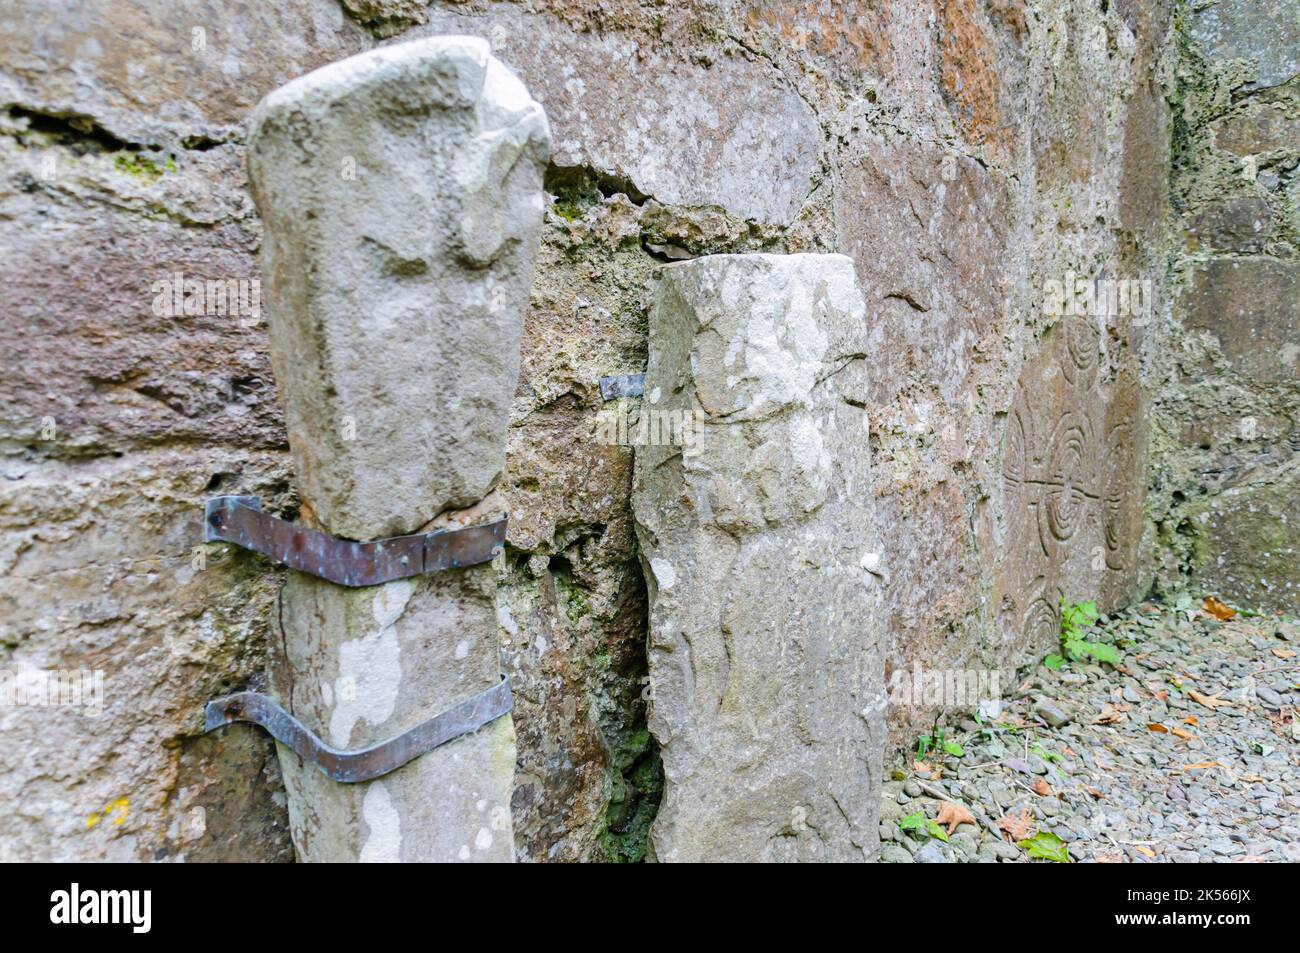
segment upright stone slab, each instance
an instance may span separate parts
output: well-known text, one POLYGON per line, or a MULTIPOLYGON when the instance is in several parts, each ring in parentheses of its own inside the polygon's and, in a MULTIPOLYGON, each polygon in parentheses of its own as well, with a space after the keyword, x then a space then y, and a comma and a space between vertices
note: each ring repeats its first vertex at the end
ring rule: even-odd
MULTIPOLYGON (((269 95, 253 116, 249 162, 254 194, 265 225, 263 264, 273 360, 304 505, 302 519, 338 536, 364 540, 498 517, 505 505, 491 491, 503 467, 509 401, 517 383, 521 331, 543 207, 541 183, 550 138, 543 110, 481 40, 440 36, 378 50, 318 70, 269 95)), ((271 687, 283 705, 332 745, 356 749, 391 737, 499 681, 494 575, 482 565, 360 589, 347 589, 294 572, 281 592, 271 687)), ((513 724, 504 717, 367 784, 335 784, 283 746, 280 750, 295 846, 304 861, 429 861, 513 859, 510 800, 515 755, 513 724)))
POLYGON ((650 597, 650 727, 662 747, 666 794, 651 835, 659 861, 866 861, 876 857, 885 714, 883 657, 877 613, 881 567, 873 526, 865 387, 868 324, 851 259, 840 255, 723 255, 666 266, 650 312, 650 357, 641 412, 652 436, 675 432, 655 421, 684 419, 682 447, 660 441, 636 449, 634 506, 650 597))
POLYGON ((541 183, 550 137, 543 110, 481 39, 440 36, 372 51, 312 72, 267 96, 251 120, 249 166, 253 192, 266 227, 262 254, 273 361, 301 491, 322 525, 341 536, 362 539, 413 532, 443 509, 473 505, 492 487, 504 464, 504 429, 518 374, 522 309, 527 301, 543 207, 541 183))

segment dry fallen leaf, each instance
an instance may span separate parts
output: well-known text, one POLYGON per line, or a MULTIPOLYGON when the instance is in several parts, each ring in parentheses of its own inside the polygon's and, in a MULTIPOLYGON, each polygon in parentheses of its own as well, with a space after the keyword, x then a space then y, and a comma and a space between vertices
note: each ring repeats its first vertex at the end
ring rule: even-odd
POLYGON ((1154 851, 1144 846, 1134 846, 1136 851, 1151 859, 1155 859, 1156 855, 1154 851))
POLYGON ((1026 807, 1016 815, 1006 814, 996 822, 996 826, 1007 836, 1009 842, 1015 842, 1026 839, 1034 833, 1036 826, 1032 816, 1026 807))
POLYGON ((1213 768, 1217 767, 1221 768, 1224 767, 1219 761, 1207 761, 1186 765, 1183 770, 1188 771, 1213 768))
POLYGON ((1163 702, 1167 701, 1169 691, 1162 689, 1154 693, 1155 698, 1163 702))
POLYGON ((1196 727, 1200 725, 1199 719, 1195 715, 1190 715, 1183 719, 1183 723, 1196 727))
POLYGON ((1203 694, 1194 690, 1189 690, 1188 694, 1190 698, 1203 706, 1213 710, 1219 707, 1232 707, 1232 703, 1221 699, 1217 695, 1211 696, 1203 694))
POLYGON ((1103 708, 1098 717, 1094 719, 1094 724, 1115 724, 1122 723, 1125 719, 1124 709, 1128 706, 1120 706, 1109 703, 1104 703, 1103 708))
POLYGON ((1277 657, 1283 659, 1290 659, 1296 656, 1296 652, 1280 648, 1273 648, 1272 653, 1277 657))
POLYGON ((1097 863, 1117 864, 1123 863, 1122 855, 1113 853, 1107 853, 1103 854, 1098 854, 1094 857, 1097 863))
POLYGON ((1182 728, 1176 726, 1171 729, 1171 733, 1184 740, 1190 740, 1194 738, 1194 734, 1182 728))
POLYGON ((1104 794, 1096 788, 1089 786, 1085 786, 1085 791, 1096 800, 1104 799, 1104 794))
POLYGON ((1146 728, 1152 732, 1165 734, 1169 733, 1169 729, 1163 725, 1158 723, 1149 723, 1146 728))
POLYGON ((934 770, 928 763, 921 761, 914 761, 913 766, 914 771, 919 774, 928 774, 934 770))
POLYGON ((1203 604, 1205 611, 1209 613, 1220 621, 1227 621, 1231 619, 1236 615, 1236 611, 1229 606, 1221 602, 1212 596, 1207 596, 1204 600, 1203 604))
POLYGON ((957 827, 962 824, 976 825, 976 819, 966 807, 952 802, 944 802, 940 806, 936 820, 939 825, 947 824, 948 834, 952 835, 957 827))
POLYGON ((1045 779, 1038 778, 1032 786, 1033 791, 1040 796, 1045 797, 1050 797, 1054 795, 1054 791, 1045 779))

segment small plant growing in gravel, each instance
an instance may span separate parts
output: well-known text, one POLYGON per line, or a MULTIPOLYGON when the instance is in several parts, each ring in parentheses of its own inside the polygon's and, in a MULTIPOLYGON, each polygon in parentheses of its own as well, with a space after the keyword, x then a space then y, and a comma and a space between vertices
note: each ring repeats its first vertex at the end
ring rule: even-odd
POLYGON ((1031 837, 1018 842, 1018 846, 1025 850, 1028 857, 1062 863, 1070 862, 1068 847, 1056 834, 1048 832, 1040 832, 1031 837))
POLYGON ((1064 760, 1061 755, 1046 749, 1040 744, 1036 742, 1029 746, 1028 751, 1037 756, 1046 763, 1053 763, 1060 762, 1064 760))
POLYGON ((924 837, 934 837, 946 843, 949 839, 947 833, 939 826, 935 820, 927 818, 922 810, 906 817, 898 823, 899 829, 905 832, 913 832, 924 837))
POLYGON ((1087 657, 1114 665, 1119 664, 1119 654, 1113 646, 1085 640, 1085 630, 1093 626, 1100 617, 1095 602, 1061 603, 1061 654, 1051 653, 1044 660, 1045 667, 1057 671, 1068 661, 1080 661, 1087 657))
POLYGON ((930 733, 918 736, 917 745, 917 759, 922 760, 929 751, 941 752, 950 756, 959 758, 965 755, 964 749, 955 741, 946 738, 944 729, 939 728, 937 722, 933 725, 930 733))

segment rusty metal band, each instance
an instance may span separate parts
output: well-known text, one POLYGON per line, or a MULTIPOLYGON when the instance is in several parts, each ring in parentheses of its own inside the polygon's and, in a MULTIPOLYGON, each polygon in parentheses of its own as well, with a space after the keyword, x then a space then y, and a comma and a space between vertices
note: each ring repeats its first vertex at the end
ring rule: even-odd
POLYGON ((227 542, 262 554, 283 565, 347 587, 363 587, 437 571, 488 562, 503 551, 507 526, 506 516, 491 523, 424 534, 395 537, 372 542, 359 542, 341 539, 316 530, 292 524, 262 512, 259 498, 252 496, 223 496, 208 500, 205 510, 205 542, 227 542))
POLYGON ((326 743, 269 697, 256 692, 241 692, 213 700, 205 706, 205 732, 236 722, 247 722, 259 725, 277 740, 317 766, 328 778, 341 783, 364 782, 387 774, 416 758, 450 741, 479 729, 512 710, 513 699, 509 681, 503 676, 499 684, 456 705, 399 735, 367 748, 350 751, 334 748, 326 743))

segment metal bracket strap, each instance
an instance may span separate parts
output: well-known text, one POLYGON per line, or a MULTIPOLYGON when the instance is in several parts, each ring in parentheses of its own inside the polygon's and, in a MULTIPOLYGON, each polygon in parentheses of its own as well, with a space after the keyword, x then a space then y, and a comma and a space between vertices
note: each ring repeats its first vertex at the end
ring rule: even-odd
POLYGON ((508 679, 503 676, 499 684, 456 705, 399 735, 367 748, 351 751, 334 748, 323 741, 273 700, 261 693, 243 692, 213 700, 205 706, 205 733, 235 722, 250 722, 261 726, 277 740, 317 766, 325 775, 336 782, 355 783, 371 780, 391 772, 417 757, 461 736, 477 730, 512 710, 513 698, 508 679))
POLYGON ((507 516, 488 524, 365 542, 345 540, 262 513, 260 499, 254 496, 222 496, 206 501, 204 542, 227 542, 264 554, 273 561, 347 587, 363 587, 451 568, 457 568, 488 562, 503 551, 507 527, 507 516))

